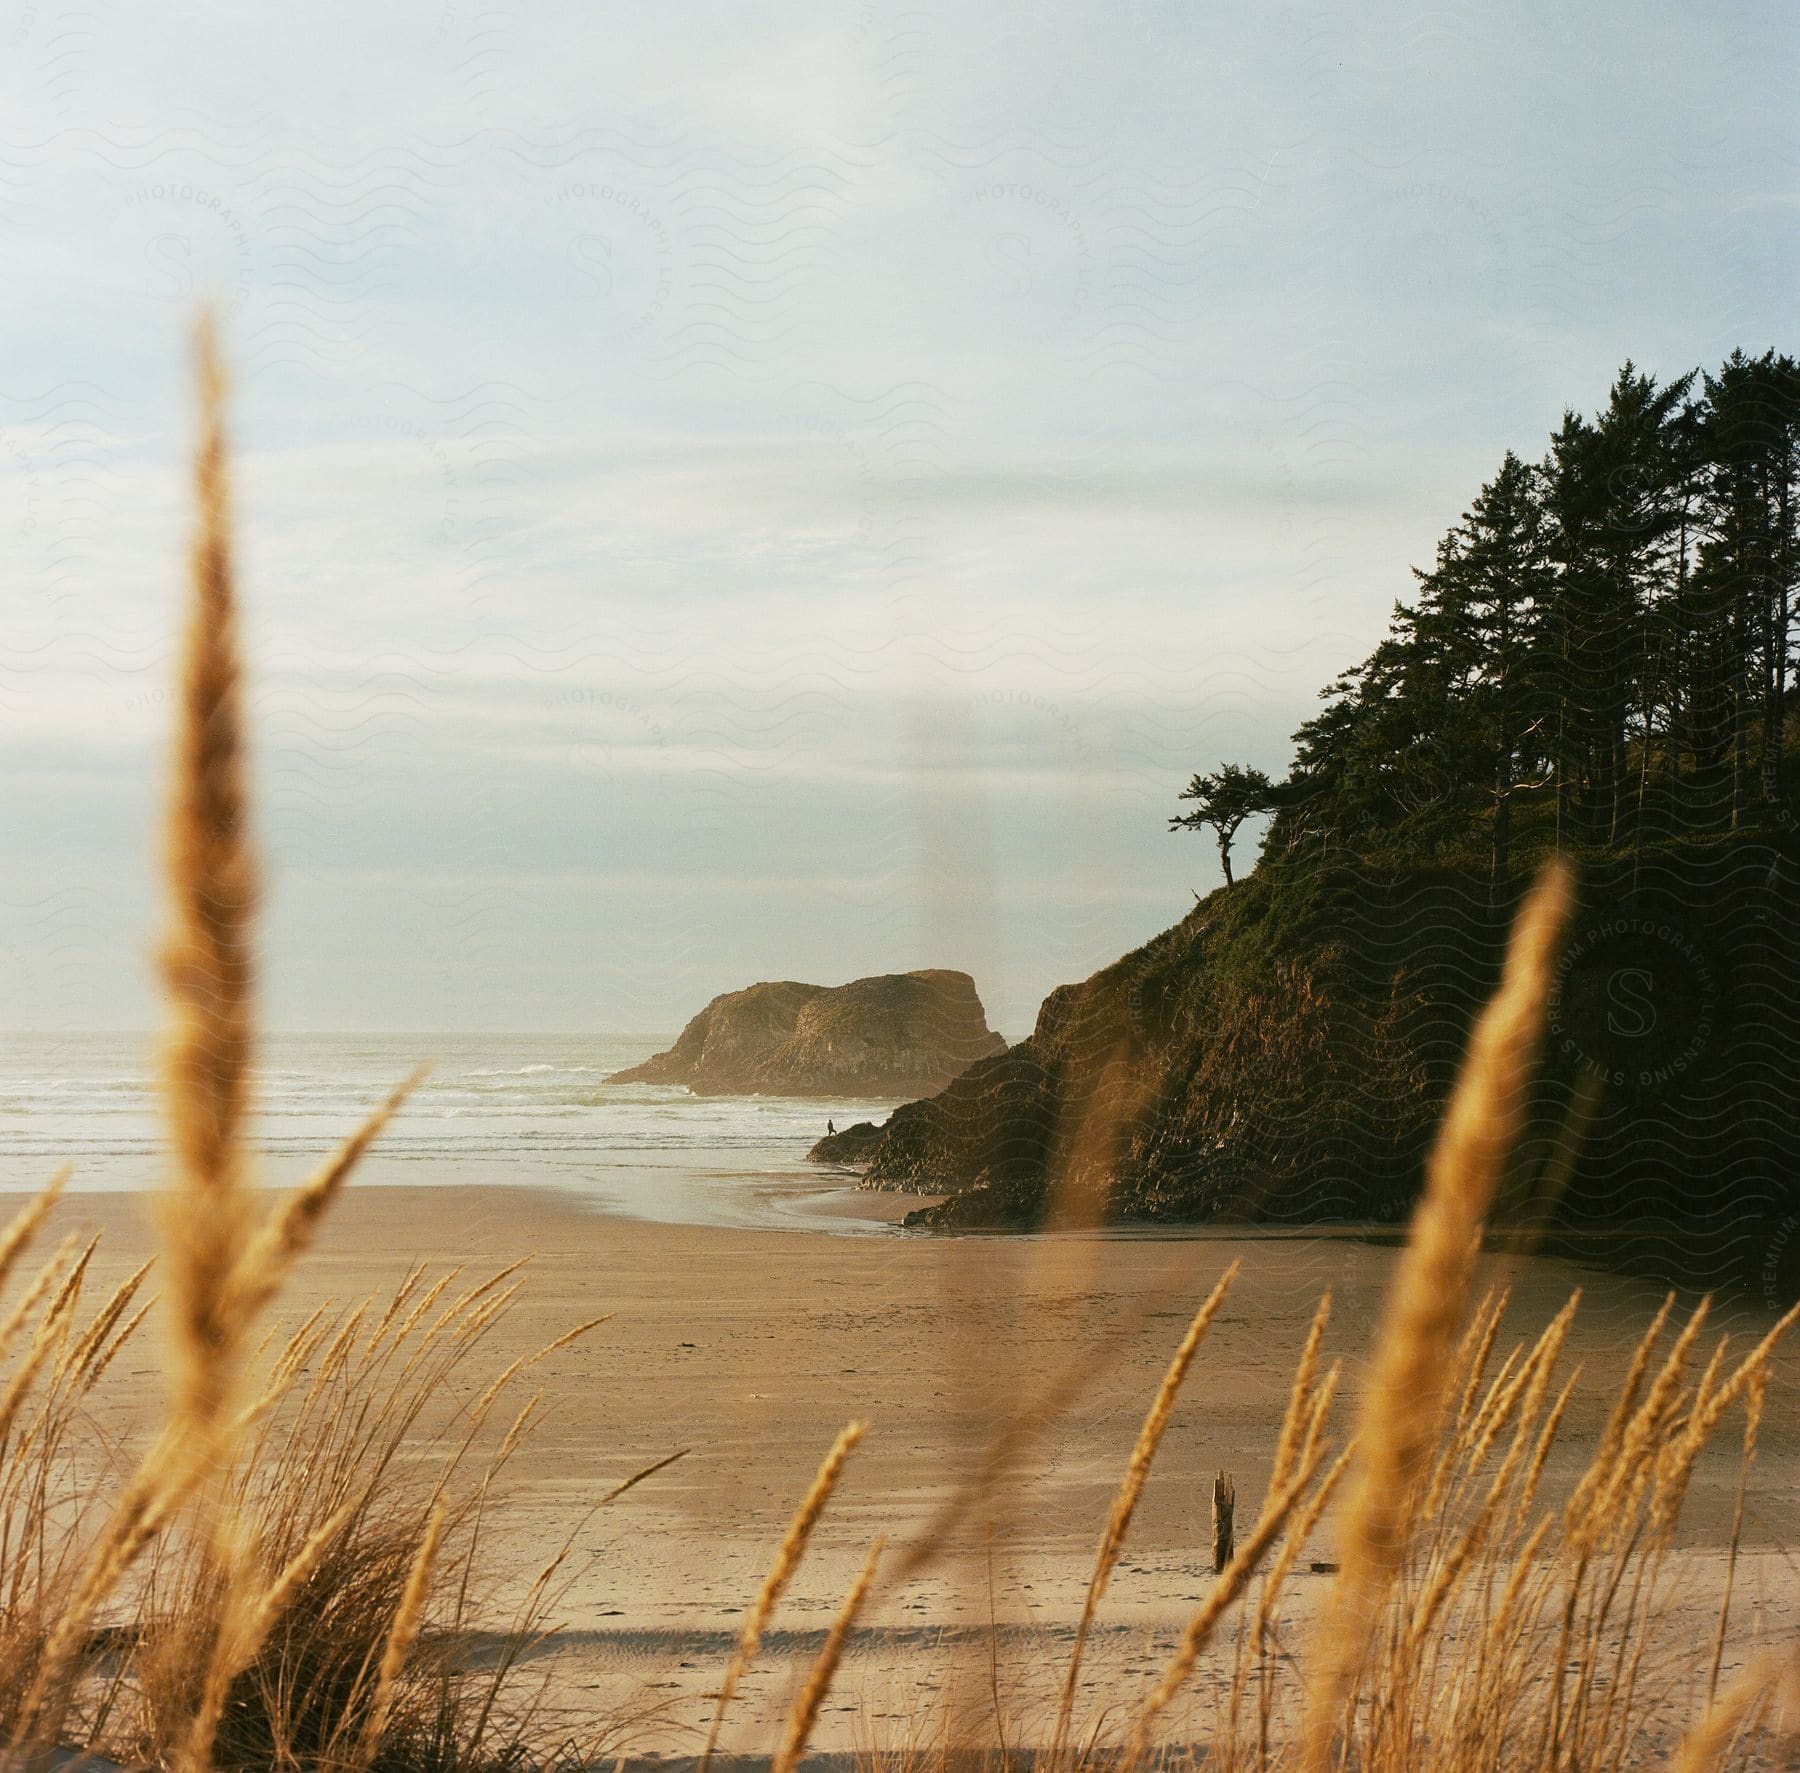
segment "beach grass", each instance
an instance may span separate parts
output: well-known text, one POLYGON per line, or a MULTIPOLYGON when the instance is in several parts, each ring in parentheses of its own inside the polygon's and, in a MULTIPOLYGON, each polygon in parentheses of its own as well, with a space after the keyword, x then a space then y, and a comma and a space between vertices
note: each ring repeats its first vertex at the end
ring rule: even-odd
MULTIPOLYGON (((291 1198, 264 1206, 245 1125, 255 1083, 257 879, 236 633, 224 379, 211 332, 201 330, 190 615, 166 833, 165 1098, 172 1148, 158 1262, 91 1300, 92 1244, 67 1244, 31 1265, 60 1177, 0 1235, 0 1634, 0 1729, 14 1757, 67 1749, 141 1767, 463 1773, 612 1764, 622 1721, 549 1713, 528 1659, 556 1623, 579 1519, 537 1570, 520 1573, 498 1554, 507 1469, 540 1418, 533 1366, 596 1321, 508 1362, 500 1357, 522 1270, 411 1272, 396 1290, 279 1325, 271 1313, 359 1158, 405 1097, 402 1084, 291 1198), (165 1393, 160 1433, 130 1454, 95 1429, 90 1403, 123 1349, 150 1335, 153 1288, 165 1393)), ((1583 1470, 1552 1496, 1546 1476, 1579 1376, 1561 1370, 1576 1299, 1516 1349, 1499 1349, 1503 1297, 1474 1291, 1479 1246, 1530 1088, 1570 882, 1550 869, 1519 917, 1502 986, 1477 1025, 1377 1332, 1353 1421, 1340 1430, 1324 1303, 1300 1349, 1265 1494, 1237 1518, 1235 1483, 1222 1471, 1214 1494, 1213 1581, 1153 1679, 1078 1710, 1078 1673, 1180 1392, 1205 1380, 1204 1339, 1235 1278, 1224 1273, 1193 1315, 1122 1464, 1052 1714, 975 1736, 871 1744, 862 1758, 898 1770, 1026 1752, 1046 1769, 1188 1762, 1223 1770, 1555 1770, 1769 1765, 1800 1719, 1800 1663, 1777 1646, 1722 1682, 1745 1494, 1773 1362, 1792 1313, 1742 1354, 1708 1338, 1705 1303, 1679 1317, 1670 1302, 1646 1331, 1583 1470), (1706 1706, 1685 1722, 1670 1716, 1661 1676, 1694 1646, 1670 1642, 1665 1609, 1676 1529, 1698 1456, 1731 1431, 1743 1466, 1729 1554, 1719 1565, 1706 1706), (1327 1600, 1303 1633, 1287 1625, 1296 1568, 1319 1533, 1336 1548, 1327 1600), (1181 1709, 1204 1659, 1224 1673, 1209 1708, 1181 1709)), ((1099 1367, 1050 1375, 1001 1422, 944 1507, 885 1556, 877 1538, 807 1669, 783 1731, 756 1748, 784 1773, 799 1765, 860 1620, 944 1553, 959 1523, 978 1517, 1099 1367)), ((763 1641, 863 1430, 852 1422, 805 1489, 721 1674, 703 1761, 724 1743, 732 1695, 763 1641)))

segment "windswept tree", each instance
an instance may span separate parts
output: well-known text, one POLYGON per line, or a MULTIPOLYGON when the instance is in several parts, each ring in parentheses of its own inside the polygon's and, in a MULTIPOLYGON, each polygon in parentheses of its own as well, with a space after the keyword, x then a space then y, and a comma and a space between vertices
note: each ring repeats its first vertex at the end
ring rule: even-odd
POLYGON ((1222 763, 1217 773, 1195 776, 1179 799, 1198 803, 1193 812, 1170 819, 1169 830, 1211 828, 1215 833, 1226 884, 1232 886, 1231 847, 1239 828, 1248 818, 1275 810, 1276 788, 1262 771, 1231 763, 1222 763))

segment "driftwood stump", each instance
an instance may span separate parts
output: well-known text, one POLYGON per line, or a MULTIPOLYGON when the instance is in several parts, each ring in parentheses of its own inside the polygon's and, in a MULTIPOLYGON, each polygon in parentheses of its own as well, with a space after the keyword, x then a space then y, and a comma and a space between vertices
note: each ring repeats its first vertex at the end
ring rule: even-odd
POLYGON ((1231 1560, 1235 1547, 1234 1515, 1235 1511, 1235 1488, 1233 1480, 1221 1470, 1214 1479, 1212 1504, 1213 1524, 1213 1567, 1216 1574, 1222 1573, 1231 1560))

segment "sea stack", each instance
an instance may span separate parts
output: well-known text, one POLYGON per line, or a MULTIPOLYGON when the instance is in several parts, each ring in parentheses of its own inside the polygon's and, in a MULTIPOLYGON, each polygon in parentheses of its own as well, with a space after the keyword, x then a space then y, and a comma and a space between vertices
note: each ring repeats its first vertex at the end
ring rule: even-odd
POLYGON ((966 973, 943 968, 862 978, 836 988, 790 981, 760 983, 716 997, 687 1024, 674 1046, 639 1065, 613 1075, 608 1082, 682 1085, 698 1095, 757 1094, 910 1098, 935 1093, 976 1061, 1005 1050, 1005 1040, 990 1030, 973 979, 966 973))

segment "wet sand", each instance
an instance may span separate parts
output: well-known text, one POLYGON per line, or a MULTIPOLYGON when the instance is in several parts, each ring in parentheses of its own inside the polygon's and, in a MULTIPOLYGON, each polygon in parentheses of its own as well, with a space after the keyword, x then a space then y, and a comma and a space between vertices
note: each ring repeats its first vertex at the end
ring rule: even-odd
MULTIPOLYGON (((848 1214, 863 1236, 834 1235, 818 1226, 766 1231, 644 1222, 595 1211, 570 1194, 513 1187, 357 1187, 338 1208, 282 1308, 291 1313, 393 1287, 416 1258, 491 1268, 533 1254, 521 1300, 484 1356, 493 1369, 603 1310, 614 1320, 541 1364, 547 1418, 512 1470, 499 1565, 533 1573, 590 1503, 625 1476, 682 1447, 692 1453, 597 1516, 579 1533, 553 1688, 558 1706, 653 1712, 640 1744, 679 1751, 705 1719, 732 1633, 823 1450, 852 1416, 869 1427, 735 1713, 734 1747, 759 1748, 875 1533, 904 1539, 949 1491, 1000 1414, 1076 1363, 1089 1366, 1112 1328, 1133 1332, 1038 1447, 991 1543, 968 1521, 961 1553, 878 1605, 817 1740, 827 1750, 900 1729, 929 1733, 917 1696, 961 1661, 976 1705, 995 1684, 1023 1714, 1040 1717, 1078 1609, 1096 1536, 1148 1400, 1197 1300, 1233 1258, 1244 1269, 1191 1374, 1107 1600, 1092 1669, 1095 1686, 1150 1678, 1208 1580, 1210 1479, 1221 1468, 1235 1477, 1241 1517, 1258 1505, 1293 1363, 1320 1291, 1334 1295, 1328 1356, 1344 1358, 1350 1397, 1395 1251, 1347 1236, 1227 1234, 943 1238, 874 1230, 918 1203, 909 1197, 830 1192, 825 1177, 807 1212, 848 1214)), ((1508 1329, 1534 1333, 1579 1285, 1585 1297, 1564 1363, 1584 1368, 1550 1484, 1566 1480, 1599 1431, 1629 1349, 1662 1298, 1656 1287, 1550 1258, 1488 1258, 1489 1278, 1512 1283, 1508 1329)), ((1751 1490, 1740 1585, 1744 1625, 1791 1636, 1796 1620, 1791 1544, 1800 1488, 1800 1360, 1791 1353, 1771 1394, 1751 1490)), ((109 1192, 68 1198, 53 1229, 104 1231, 98 1281, 119 1273, 151 1245, 142 1196, 109 1192)), ((1734 1428, 1696 1472, 1680 1542, 1684 1559, 1722 1559, 1737 1481, 1734 1428)), ((149 1419, 159 1400, 149 1344, 101 1405, 118 1422, 149 1419)), ((1774 1312, 1740 1299, 1716 1313, 1736 1342, 1761 1332, 1774 1312)), ((1330 1519, 1307 1555, 1330 1559, 1330 1519)), ((1200 1671, 1197 1698, 1217 1676, 1222 1653, 1200 1671)), ((1324 1578, 1300 1577, 1299 1612, 1324 1578)))

